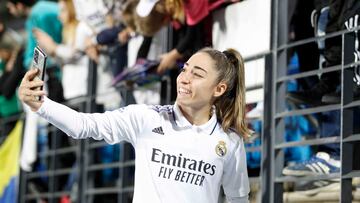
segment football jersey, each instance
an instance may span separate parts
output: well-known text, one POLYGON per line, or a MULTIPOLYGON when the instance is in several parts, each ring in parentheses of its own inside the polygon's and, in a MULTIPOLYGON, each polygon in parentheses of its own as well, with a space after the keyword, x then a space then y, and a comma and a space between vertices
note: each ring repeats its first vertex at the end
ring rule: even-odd
POLYGON ((132 144, 136 152, 135 167, 135 181, 133 202, 177 202, 218 203, 220 188, 222 184, 226 196, 230 202, 247 202, 249 190, 245 151, 243 141, 235 132, 225 133, 217 120, 214 106, 212 116, 208 122, 200 126, 192 125, 182 114, 177 104, 164 106, 138 105, 132 105, 112 111, 91 114, 79 113, 65 106, 46 99, 37 113, 62 130, 68 135, 77 139, 91 137, 97 140, 103 139, 110 144, 126 141, 132 144))

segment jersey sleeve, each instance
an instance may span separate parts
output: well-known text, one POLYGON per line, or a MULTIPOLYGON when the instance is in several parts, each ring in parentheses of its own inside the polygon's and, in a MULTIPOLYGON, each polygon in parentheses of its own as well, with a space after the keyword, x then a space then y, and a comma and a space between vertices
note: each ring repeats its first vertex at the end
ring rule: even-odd
POLYGON ((239 140, 237 144, 227 160, 225 160, 224 170, 222 183, 227 200, 231 203, 240 202, 248 202, 248 194, 250 190, 249 186, 249 182, 247 170, 246 157, 243 141, 239 140))
POLYGON ((64 132, 68 135, 76 139, 82 139, 91 137, 97 140, 104 140, 110 144, 114 144, 124 140, 134 145, 136 142, 136 138, 145 125, 147 105, 132 105, 112 111, 108 111, 104 113, 80 113, 75 111, 64 105, 55 102, 45 97, 45 100, 41 107, 37 112, 39 115, 64 132))

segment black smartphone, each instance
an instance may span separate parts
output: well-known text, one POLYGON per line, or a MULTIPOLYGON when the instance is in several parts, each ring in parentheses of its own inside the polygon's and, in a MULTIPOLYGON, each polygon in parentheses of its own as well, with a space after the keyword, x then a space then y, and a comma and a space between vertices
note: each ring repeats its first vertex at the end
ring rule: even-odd
MULTIPOLYGON (((32 68, 36 68, 39 69, 38 75, 33 79, 35 80, 40 80, 44 81, 45 72, 47 56, 45 52, 38 46, 37 45, 34 49, 32 65, 32 68)), ((43 88, 43 86, 42 86, 36 89, 42 90, 43 88)), ((39 97, 39 100, 41 100, 41 97, 39 97)))

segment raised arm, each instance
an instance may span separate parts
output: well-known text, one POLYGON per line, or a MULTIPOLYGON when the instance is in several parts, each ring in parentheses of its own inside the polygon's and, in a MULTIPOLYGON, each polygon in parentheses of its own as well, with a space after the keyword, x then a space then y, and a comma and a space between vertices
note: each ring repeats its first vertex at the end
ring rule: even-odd
POLYGON ((45 92, 33 89, 39 87, 44 83, 41 81, 35 81, 33 80, 37 72, 36 70, 31 70, 26 73, 20 86, 19 95, 21 100, 39 115, 64 132, 68 135, 74 138, 79 139, 90 137, 99 140, 103 139, 107 142, 111 144, 117 143, 123 140, 135 144, 137 136, 143 128, 145 120, 143 113, 146 108, 146 105, 134 105, 113 111, 102 113, 80 113, 71 109, 66 106, 53 101, 44 96, 45 92), (42 96, 41 102, 38 100, 38 96, 42 96))

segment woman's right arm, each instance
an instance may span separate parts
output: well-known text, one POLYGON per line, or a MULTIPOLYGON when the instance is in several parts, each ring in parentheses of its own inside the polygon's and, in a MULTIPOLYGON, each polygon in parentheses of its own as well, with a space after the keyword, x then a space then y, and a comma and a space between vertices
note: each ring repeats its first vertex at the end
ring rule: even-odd
POLYGON ((76 122, 78 116, 78 112, 58 103, 54 102, 49 99, 45 97, 45 91, 39 89, 45 83, 36 77, 38 73, 38 69, 30 69, 24 76, 20 85, 18 93, 20 100, 30 107, 32 111, 36 112, 47 120, 54 125, 62 130, 69 135, 72 135, 74 138, 74 135, 79 134, 79 126, 76 122), (39 96, 42 98, 39 100, 39 96))
POLYGON ((45 92, 41 90, 34 90, 44 84, 42 81, 34 81, 37 71, 32 69, 26 73, 19 88, 19 98, 34 111, 49 122, 73 138, 80 139, 90 137, 99 140, 103 139, 107 142, 111 144, 117 143, 123 140, 127 141, 133 144, 135 143, 135 139, 145 122, 144 117, 139 112, 144 112, 144 110, 139 108, 141 106, 130 106, 125 109, 119 109, 114 111, 102 113, 94 113, 90 114, 86 113, 80 113, 73 110, 66 106, 53 101, 44 96, 45 92), (39 101, 37 96, 42 96, 42 99, 39 101))

